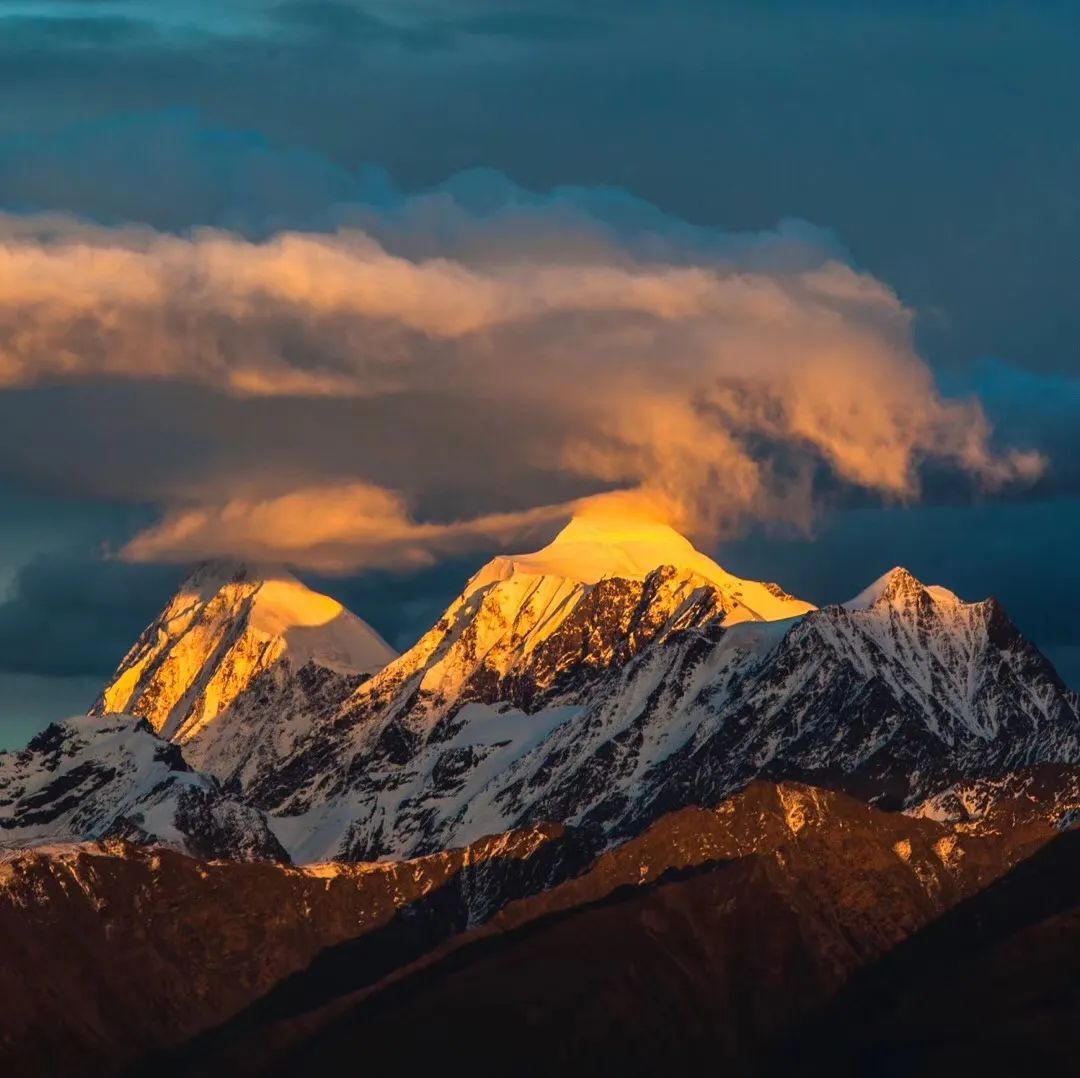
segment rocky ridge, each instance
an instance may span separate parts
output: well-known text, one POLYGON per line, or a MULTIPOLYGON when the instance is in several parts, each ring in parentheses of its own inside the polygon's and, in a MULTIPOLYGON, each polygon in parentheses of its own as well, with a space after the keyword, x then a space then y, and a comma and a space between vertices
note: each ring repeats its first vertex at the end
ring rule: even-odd
MULTIPOLYGON (((119 686, 143 684, 135 704, 153 710, 162 733, 181 742, 191 763, 215 777, 228 795, 264 812, 278 840, 296 862, 416 856, 543 820, 562 820, 593 834, 597 848, 640 831, 653 818, 684 805, 716 803, 759 775, 841 788, 885 807, 914 807, 959 782, 995 777, 1040 764, 1080 761, 1080 702, 993 599, 968 604, 943 587, 923 585, 904 569, 893 569, 846 604, 816 609, 775 586, 735 578, 664 525, 599 518, 576 519, 548 546, 533 554, 495 559, 476 574, 440 620, 415 646, 367 678, 309 662, 298 670, 288 657, 244 668, 252 675, 202 727, 176 714, 209 714, 217 697, 205 690, 196 708, 187 696, 151 692, 180 644, 144 663, 145 643, 136 647, 102 700, 120 699, 119 686)), ((205 613, 235 607, 234 591, 257 598, 267 586, 242 573, 238 583, 201 585, 199 615, 225 641, 248 639, 251 616, 205 613)), ((195 684, 214 685, 220 662, 195 684)), ((192 608, 180 597, 169 607, 192 608)))
POLYGON ((51 725, 19 753, 0 753, 0 851, 52 843, 113 838, 166 846, 203 858, 288 860, 288 855, 268 826, 264 813, 227 796, 213 777, 191 770, 178 746, 158 738, 146 720, 126 716, 89 716, 51 725))

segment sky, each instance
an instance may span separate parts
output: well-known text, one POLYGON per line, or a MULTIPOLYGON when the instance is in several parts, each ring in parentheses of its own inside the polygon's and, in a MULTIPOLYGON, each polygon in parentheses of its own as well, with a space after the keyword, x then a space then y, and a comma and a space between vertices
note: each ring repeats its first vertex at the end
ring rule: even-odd
POLYGON ((770 580, 815 603, 845 600, 896 563, 971 600, 994 594, 1073 685, 1079 687, 1080 371, 1080 83, 1075 77, 1080 11, 1074 3, 904 0, 674 0, 670 3, 290 0, 0 0, 0 691, 0 747, 18 745, 48 721, 82 711, 194 560, 222 556, 281 562, 350 606, 400 648, 411 644, 491 553, 540 545, 583 503, 602 496, 676 524, 731 571, 770 580))

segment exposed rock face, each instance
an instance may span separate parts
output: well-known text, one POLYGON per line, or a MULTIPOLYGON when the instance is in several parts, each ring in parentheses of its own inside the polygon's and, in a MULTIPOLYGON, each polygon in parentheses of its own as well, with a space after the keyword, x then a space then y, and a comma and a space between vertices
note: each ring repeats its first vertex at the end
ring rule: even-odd
POLYGON ((1036 649, 1022 637, 995 600, 965 604, 943 588, 922 586, 905 570, 894 570, 847 607, 827 607, 799 621, 764 660, 739 670, 733 685, 710 685, 697 701, 715 716, 703 719, 692 740, 661 767, 656 779, 666 787, 662 800, 708 798, 740 781, 750 767, 764 774, 826 782, 888 805, 913 804, 963 778, 997 775, 1043 763, 1080 760, 1080 702, 1036 649))
POLYGON ((278 815, 310 814, 300 828, 332 845, 301 847, 298 855, 360 857, 415 854, 485 833, 506 829, 506 812, 485 812, 460 832, 453 826, 469 800, 560 724, 573 721, 608 676, 650 647, 665 647, 690 631, 720 634, 725 611, 724 598, 704 579, 661 566, 640 580, 606 578, 590 585, 553 577, 512 577, 466 593, 418 645, 356 691, 331 723, 320 725, 283 769, 258 777, 249 788, 251 799, 278 815), (332 820, 347 821, 347 828, 328 826, 332 820))
POLYGON ((203 1040, 173 1065, 180 1074, 287 1073, 339 1068, 360 1057, 370 1066, 391 1066, 408 1042, 410 1068, 421 1072, 447 1058, 468 1058, 479 1074, 526 1073, 582 1072, 611 1063, 621 1073, 657 1073, 707 1058, 726 1072, 748 1073, 764 1058, 778 1033, 831 997, 852 975, 937 916, 986 886, 1055 833, 1048 825, 1037 839, 1015 845, 1006 837, 961 835, 933 821, 880 812, 842 795, 799 786, 758 783, 716 809, 691 808, 663 817, 640 836, 600 856, 587 872, 547 891, 509 904, 484 926, 444 944, 425 958, 374 986, 354 973, 353 951, 345 944, 336 963, 326 960, 241 1019, 203 1040))
POLYGON ((944 1076, 959 1074, 1072 1073, 1080 1050, 1080 866, 1080 832, 1073 830, 1056 837, 1002 878, 961 903, 858 973, 838 996, 813 1012, 781 1040, 764 1073, 853 1076, 870 1074, 944 1076))
POLYGON ((438 623, 411 650, 367 677, 361 667, 382 664, 390 655, 361 621, 291 579, 216 568, 198 572, 128 656, 99 706, 131 705, 236 799, 265 812, 275 833, 296 862, 416 856, 545 819, 565 821, 592 834, 598 847, 637 832, 653 818, 684 805, 715 803, 759 776, 827 784, 889 807, 916 806, 956 783, 1041 764, 1080 761, 1080 704, 1034 647, 1024 640, 994 600, 966 604, 942 587, 922 585, 902 568, 888 573, 847 604, 817 610, 771 585, 733 577, 664 525, 588 519, 574 521, 549 546, 531 555, 497 558, 477 573, 438 623))
MULTIPOLYGON (((245 568, 209 566, 197 571, 128 655, 94 710, 125 707, 146 717, 162 735, 182 745, 189 760, 250 804, 289 816, 312 803, 326 808, 312 836, 295 851, 305 860, 335 853, 346 856, 440 848, 440 837, 379 843, 373 821, 351 819, 352 804, 326 805, 359 772, 399 767, 419 744, 453 739, 452 719, 469 703, 517 704, 532 712, 549 699, 582 697, 597 680, 653 642, 662 642, 691 627, 758 617, 743 601, 748 597, 768 611, 810 609, 774 587, 733 579, 668 528, 644 528, 608 548, 578 523, 545 552, 519 559, 498 559, 479 574, 435 628, 408 653, 368 681, 361 667, 384 665, 393 655, 371 644, 373 633, 333 603, 279 573, 269 580, 245 568), (663 554, 682 564, 657 568, 651 560, 663 554), (630 573, 632 578, 602 576, 604 565, 630 573), (327 636, 324 617, 331 623, 352 621, 327 636), (560 567, 575 576, 550 575, 560 567)), ((442 778, 470 769, 471 749, 431 762, 442 778)), ((503 829, 500 818, 487 831, 503 829)))
POLYGON ((173 852, 118 843, 53 847, 0 856, 0 937, 5 941, 0 973, 0 1050, 6 1075, 80 1075, 109 1072, 143 1054, 174 1044, 224 1019, 304 967, 323 949, 377 931, 383 935, 351 969, 354 976, 374 979, 490 915, 515 896, 532 893, 583 868, 575 844, 559 827, 510 834, 417 861, 372 865, 321 865, 302 870, 280 865, 197 861, 173 852))
MULTIPOLYGON (((317 728, 284 768, 255 782, 258 804, 289 820, 277 829, 298 859, 415 854, 537 820, 558 819, 596 831, 600 843, 635 833, 658 815, 683 805, 714 803, 760 775, 828 784, 890 807, 916 804, 962 779, 998 775, 1040 763, 1080 760, 1080 703, 1036 649, 1021 636, 995 601, 964 603, 943 588, 923 586, 903 570, 893 570, 853 602, 770 623, 745 619, 729 625, 721 593, 662 568, 639 582, 603 579, 566 614, 564 603, 530 605, 516 597, 511 618, 485 587, 468 593, 422 643, 359 689, 336 719, 317 728), (547 617, 556 624, 541 641, 528 634, 547 617), (588 598, 604 587, 604 602, 593 607, 588 598)), ((543 577, 529 587, 558 589, 569 585, 543 577)), ((496 586, 504 590, 523 586, 513 575, 496 586)))
MULTIPOLYGON (((689 637, 717 640, 728 627, 812 610, 774 585, 742 580, 727 573, 668 527, 573 521, 548 548, 529 556, 496 559, 476 575, 439 623, 412 649, 369 679, 348 682, 311 663, 298 670, 287 658, 243 662, 223 709, 209 690, 192 702, 173 687, 160 699, 154 686, 179 664, 186 671, 192 664, 173 655, 207 651, 203 623, 213 626, 212 639, 247 641, 252 620, 243 603, 258 603, 267 586, 248 579, 188 587, 161 618, 174 645, 157 649, 137 646, 114 684, 125 691, 132 681, 145 687, 136 700, 151 708, 162 733, 182 743, 193 764, 215 776, 229 792, 274 815, 274 829, 298 861, 404 856, 427 852, 507 829, 509 817, 524 812, 482 805, 463 822, 469 800, 561 723, 573 718, 604 683, 635 658, 689 637), (188 592, 213 593, 193 606, 188 592)), ((220 671, 249 646, 229 643, 220 671)), ((196 684, 215 684, 223 675, 195 676, 196 684)), ((101 706, 120 701, 115 687, 106 693, 101 706)), ((144 637, 158 641, 161 633, 152 626, 144 637)))
POLYGON ((1060 830, 1074 827, 1080 820, 1080 767, 1073 765, 1043 765, 990 778, 963 780, 910 809, 911 814, 949 823, 972 833, 1014 834, 1022 829, 1041 828, 1047 821, 1060 830))
MULTIPOLYGON (((771 585, 734 578, 666 527, 583 520, 538 553, 490 562, 417 646, 397 659, 360 620, 285 575, 205 568, 194 575, 127 657, 92 716, 53 726, 19 754, 0 754, 0 848, 39 847, 0 859, 0 929, 11 942, 0 969, 0 1049, 11 1072, 80 1074, 144 1058, 149 1073, 161 1074, 160 1051, 204 1032, 171 1062, 182 1073, 310 1072, 320 1066, 400 1066, 403 1043, 413 1070, 467 1053, 472 1069, 537 1073, 602 1066, 633 1074, 690 1065, 705 1051, 731 1072, 774 1065, 769 1053, 796 1017, 825 1014, 841 987, 904 940, 934 938, 927 924, 974 899, 1035 850, 1063 849, 1080 814, 1080 702, 992 600, 969 604, 896 568, 848 603, 816 610, 771 585), (91 838, 111 845, 47 846, 91 838), (322 863, 393 858, 380 864, 322 863)), ((1043 954, 1054 931, 1070 931, 1063 906, 1035 933, 1043 954)), ((989 975, 1018 967, 994 957, 989 975)))
POLYGON ((622 666, 647 647, 693 629, 797 616, 814 608, 771 585, 739 579, 727 573, 668 527, 653 525, 608 531, 600 524, 574 520, 547 548, 527 556, 496 559, 476 574, 436 626, 413 649, 357 693, 347 714, 357 721, 394 698, 398 715, 404 704, 414 725, 436 725, 468 703, 503 704, 533 712, 550 700, 578 696, 602 675, 622 666))
POLYGON ((34 738, 23 752, 0 754, 0 850, 50 843, 113 837, 169 846, 203 858, 262 859, 289 859, 260 811, 225 796, 215 779, 189 769, 178 746, 157 738, 146 720, 113 715, 101 717, 90 716, 53 725, 34 738))
POLYGON ((8 942, 0 972, 0 1045, 8 1073, 78 1075, 108 1071, 143 1056, 136 1073, 304 1073, 357 1059, 390 1065, 408 1043, 410 1070, 475 1047, 482 1015, 484 1052, 468 1055, 480 1073, 504 1073, 509 1051, 526 1074, 614 1059, 636 1074, 707 1051, 729 1070, 749 1069, 794 1021, 827 1003, 852 976, 935 918, 981 891, 1060 833, 1048 823, 1021 833, 977 832, 932 820, 879 811, 841 794, 795 785, 758 782, 714 809, 688 808, 659 819, 641 835, 589 862, 578 837, 558 827, 536 828, 408 862, 308 867, 195 861, 179 854, 123 844, 68 846, 13 853, 0 860, 0 931, 8 942), (171 1048, 216 1025, 177 1053, 171 1048))
POLYGON ((397 720, 412 730, 437 733, 466 703, 496 704, 533 712, 553 700, 580 699, 605 675, 620 668, 651 645, 663 645, 685 632, 768 618, 797 616, 813 608, 773 586, 732 577, 670 529, 655 525, 610 534, 597 525, 574 520, 547 549, 517 558, 498 558, 478 572, 439 622, 416 646, 358 691, 342 716, 353 727, 376 715, 385 723, 397 720))

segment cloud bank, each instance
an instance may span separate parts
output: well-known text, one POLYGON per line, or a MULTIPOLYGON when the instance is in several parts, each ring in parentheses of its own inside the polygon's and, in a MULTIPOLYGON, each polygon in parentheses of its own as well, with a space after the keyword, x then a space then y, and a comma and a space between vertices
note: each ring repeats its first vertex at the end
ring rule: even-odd
POLYGON ((163 518, 129 542, 123 554, 134 560, 185 560, 218 554, 280 560, 325 570, 416 564, 475 545, 502 545, 570 514, 590 495, 633 492, 634 511, 661 515, 702 537, 730 536, 753 520, 806 527, 823 497, 842 486, 862 488, 894 501, 918 498, 922 464, 934 460, 986 488, 1037 477, 1045 464, 1037 453, 997 449, 978 401, 944 398, 911 342, 911 315, 883 283, 849 266, 830 235, 796 222, 764 234, 731 234, 687 225, 622 192, 566 188, 534 196, 494 173, 476 171, 419 196, 403 197, 383 177, 369 176, 370 199, 335 207, 333 229, 248 235, 217 229, 172 233, 136 226, 101 227, 58 215, 0 216, 0 386, 9 390, 76 383, 186 386, 245 404, 275 398, 286 410, 285 437, 306 411, 333 400, 337 423, 382 423, 378 440, 346 454, 305 455, 246 471, 229 465, 239 440, 217 430, 215 455, 180 486, 157 491, 163 518), (574 495, 551 499, 560 483, 574 495))

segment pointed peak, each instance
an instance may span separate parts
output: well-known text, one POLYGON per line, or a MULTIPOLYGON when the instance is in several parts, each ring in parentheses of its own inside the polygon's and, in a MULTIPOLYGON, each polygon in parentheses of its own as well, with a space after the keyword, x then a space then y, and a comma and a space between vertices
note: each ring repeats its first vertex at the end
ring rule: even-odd
POLYGON ((197 608, 204 608, 213 601, 216 611, 215 618, 245 618, 251 628, 270 637, 284 637, 292 630, 315 630, 332 623, 347 623, 361 628, 387 652, 386 662, 394 654, 375 632, 334 598, 310 588, 288 571, 279 566, 230 560, 215 560, 200 563, 187 578, 173 602, 173 610, 179 604, 185 612, 190 612, 193 598, 197 608))
POLYGON ((894 566, 881 579, 884 584, 883 597, 896 597, 914 593, 925 588, 924 584, 903 566, 894 566))
POLYGON ((919 580, 905 568, 901 566, 896 566, 879 577, 852 599, 842 605, 849 611, 866 610, 880 602, 891 602, 906 596, 915 595, 924 589, 919 580))
POLYGON ((908 570, 901 566, 895 566, 876 580, 852 599, 842 605, 848 611, 866 610, 880 603, 891 604, 903 603, 924 595, 938 604, 955 605, 962 601, 949 589, 936 585, 925 585, 908 570))

